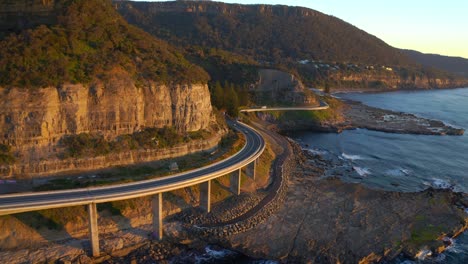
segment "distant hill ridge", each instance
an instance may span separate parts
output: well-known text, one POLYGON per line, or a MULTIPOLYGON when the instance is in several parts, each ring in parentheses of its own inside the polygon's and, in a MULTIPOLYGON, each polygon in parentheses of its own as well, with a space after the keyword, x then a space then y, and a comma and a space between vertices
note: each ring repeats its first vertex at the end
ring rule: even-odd
POLYGON ((468 79, 468 59, 460 57, 446 56, 435 54, 427 54, 412 50, 401 50, 411 58, 419 63, 423 65, 438 68, 450 72, 467 77, 468 79))
POLYGON ((390 46, 381 40, 339 19, 308 8, 277 5, 251 5, 229 4, 218 2, 183 1, 169 2, 144 2, 114 1, 115 5, 119 11, 129 22, 138 26, 158 37, 177 45, 196 45, 213 47, 251 56, 259 60, 274 61, 288 59, 292 60, 305 59, 388 65, 410 65, 415 63, 402 52, 390 46))

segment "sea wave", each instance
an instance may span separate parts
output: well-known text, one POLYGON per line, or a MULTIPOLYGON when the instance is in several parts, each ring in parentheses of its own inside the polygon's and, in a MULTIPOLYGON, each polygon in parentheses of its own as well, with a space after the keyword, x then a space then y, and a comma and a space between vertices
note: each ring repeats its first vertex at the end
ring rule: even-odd
POLYGON ((386 175, 393 176, 401 177, 402 176, 406 176, 410 174, 410 170, 399 167, 396 167, 398 168, 386 170, 385 173, 386 175))
POLYGON ((342 158, 353 161, 356 160, 363 160, 366 159, 362 156, 358 155, 355 155, 343 153, 341 155, 342 158))
POLYGON ((363 177, 366 176, 370 175, 371 173, 369 168, 365 168, 354 166, 353 167, 353 168, 359 175, 363 177))
POLYGON ((455 186, 448 181, 443 179, 435 178, 433 178, 430 182, 426 181, 423 182, 424 185, 431 187, 435 189, 448 189, 453 190, 455 186))
POLYGON ((325 150, 317 149, 306 148, 307 151, 314 155, 318 155, 320 156, 328 154, 329 152, 325 150))
POLYGON ((204 249, 206 253, 201 256, 196 257, 196 263, 199 264, 213 263, 217 263, 221 260, 226 260, 238 256, 238 253, 235 252, 230 250, 225 249, 221 249, 217 250, 210 246, 208 246, 204 249))

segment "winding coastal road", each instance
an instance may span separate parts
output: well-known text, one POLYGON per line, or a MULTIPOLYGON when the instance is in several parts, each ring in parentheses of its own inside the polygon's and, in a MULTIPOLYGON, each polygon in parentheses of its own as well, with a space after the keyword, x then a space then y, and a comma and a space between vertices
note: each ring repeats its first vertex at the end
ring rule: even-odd
POLYGON ((320 106, 306 106, 286 107, 270 107, 264 106, 260 107, 250 108, 240 110, 240 112, 256 112, 277 111, 310 111, 325 110, 329 108, 328 104, 322 101, 320 101, 320 106))
MULTIPOLYGON (((262 154, 265 148, 265 142, 259 132, 247 125, 240 122, 236 122, 231 125, 245 135, 246 143, 242 149, 234 155, 226 159, 204 167, 170 176, 143 181, 100 187, 94 187, 70 190, 12 194, 0 196, 0 215, 4 215, 46 209, 101 203, 136 198, 166 192, 202 183, 220 177, 244 167, 253 162, 262 154)), ((253 108, 241 110, 241 112, 284 111, 313 111, 326 109, 330 107, 325 103, 321 102, 320 106, 312 107, 269 107, 253 108)))
POLYGON ((30 211, 71 206, 84 205, 92 203, 99 203, 129 199, 162 193, 198 184, 214 179, 232 172, 238 170, 256 160, 263 152, 265 148, 265 142, 261 135, 254 129, 243 123, 237 122, 232 125, 245 135, 246 143, 242 149, 234 155, 226 159, 204 167, 170 176, 149 180, 109 186, 57 191, 3 195, 0 196, 0 215, 4 215, 30 211))

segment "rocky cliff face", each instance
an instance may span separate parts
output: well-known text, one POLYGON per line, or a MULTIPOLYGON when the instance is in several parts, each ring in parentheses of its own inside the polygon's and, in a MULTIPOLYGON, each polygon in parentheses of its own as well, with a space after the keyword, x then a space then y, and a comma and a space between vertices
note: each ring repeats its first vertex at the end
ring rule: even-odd
POLYGON ((386 72, 386 73, 367 71, 368 72, 352 73, 348 73, 338 72, 330 75, 330 79, 335 81, 335 83, 331 85, 332 92, 336 92, 340 90, 349 90, 355 88, 361 90, 376 90, 413 89, 433 89, 450 88, 463 87, 468 84, 468 80, 462 78, 440 77, 433 77, 426 75, 415 75, 404 77, 395 72, 386 72))
POLYGON ((10 32, 18 32, 24 29, 32 28, 38 25, 45 24, 50 24, 55 22, 56 13, 59 6, 55 0, 31 0, 27 1, 9 0, 2 0, 0 3, 0 38, 10 32))
POLYGON ((263 93, 257 97, 261 97, 260 103, 269 104, 283 104, 281 103, 300 105, 318 105, 319 103, 316 97, 312 93, 305 89, 303 84, 292 74, 283 71, 271 69, 261 69, 259 71, 258 92, 263 93))
POLYGON ((156 83, 149 82, 137 87, 134 81, 128 75, 116 75, 105 82, 98 82, 88 86, 79 84, 75 85, 71 84, 34 90, 30 90, 15 88, 10 89, 0 88, 0 143, 10 145, 23 162, 42 160, 56 155, 56 149, 61 138, 65 135, 83 133, 96 133, 104 135, 108 139, 113 139, 119 135, 132 133, 144 127, 157 127, 172 126, 183 133, 207 128, 213 119, 210 97, 207 85, 198 84, 180 85, 160 85, 156 83))

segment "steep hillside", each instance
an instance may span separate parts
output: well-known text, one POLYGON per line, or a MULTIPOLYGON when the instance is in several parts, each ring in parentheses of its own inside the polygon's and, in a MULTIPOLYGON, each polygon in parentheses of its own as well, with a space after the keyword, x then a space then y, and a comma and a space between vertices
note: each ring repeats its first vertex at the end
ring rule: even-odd
POLYGON ((457 57, 444 56, 435 54, 427 54, 416 51, 410 50, 401 50, 408 56, 417 62, 423 65, 436 68, 442 69, 449 72, 468 77, 468 59, 457 57))
MULTIPOLYGON (((254 59, 258 65, 286 70, 301 78, 306 85, 331 90, 354 88, 376 90, 418 88, 438 88, 457 87, 468 84, 468 80, 440 70, 420 65, 410 58, 402 51, 388 45, 381 40, 339 19, 307 8, 276 5, 250 5, 228 4, 217 2, 187 1, 165 2, 144 2, 114 1, 115 7, 130 23, 139 26, 148 32, 173 44, 190 50, 197 49, 201 46, 208 49, 224 50, 254 59)), ((194 62, 203 65, 199 60, 194 62)), ((246 67, 246 64, 237 66, 246 67)))
MULTIPOLYGON (((58 15, 44 20, 58 22, 39 26, 35 29, 23 31, 19 34, 12 34, 5 38, 0 44, 3 48, 0 52, 0 85, 24 87, 57 85, 65 82, 82 83, 88 83, 96 78, 100 78, 114 68, 122 68, 136 79, 143 80, 148 79, 165 83, 174 82, 206 83, 208 76, 201 68, 192 65, 177 52, 165 42, 155 39, 143 31, 131 26, 116 13, 109 1, 83 0, 70 1, 62 0, 55 0, 55 6, 65 6, 52 13, 58 15)), ((18 5, 17 13, 22 14, 21 10, 22 6, 18 5)), ((34 2, 47 2, 46 6, 51 5, 46 1, 35 0, 34 2)), ((43 14, 43 9, 37 9, 38 14, 43 14)), ((31 2, 23 0, 17 2, 31 2)))
MULTIPOLYGON (((3 32, 6 37, 0 41, 0 102, 0 147, 9 151, 0 158, 0 166, 16 161, 24 164, 57 158, 67 149, 65 138, 83 133, 89 136, 80 137, 89 140, 77 143, 89 148, 99 148, 103 140, 111 141, 115 140, 125 145, 127 139, 147 128, 170 128, 182 138, 187 137, 189 132, 210 129, 214 121, 207 82, 210 77, 203 69, 187 61, 181 53, 168 44, 130 25, 116 12, 109 0, 21 0, 21 1, 0 1, 0 18, 17 16, 20 22, 26 13, 32 18, 27 27, 13 23, 3 32)), ((154 130, 150 137, 159 138, 164 131, 154 130)), ((135 146, 123 146, 123 149, 135 150, 135 146)), ((152 147, 158 147, 158 141, 152 147)))
POLYGON ((130 23, 138 25, 149 32, 174 44, 185 44, 199 45, 220 48, 243 54, 247 54, 259 59, 269 61, 290 58, 295 60, 304 58, 317 60, 336 61, 347 61, 363 63, 398 64, 407 64, 412 63, 400 51, 391 47, 377 38, 337 18, 306 8, 285 6, 228 4, 217 2, 184 1, 151 3, 147 2, 125 2, 117 1, 116 5, 119 11, 130 23))

